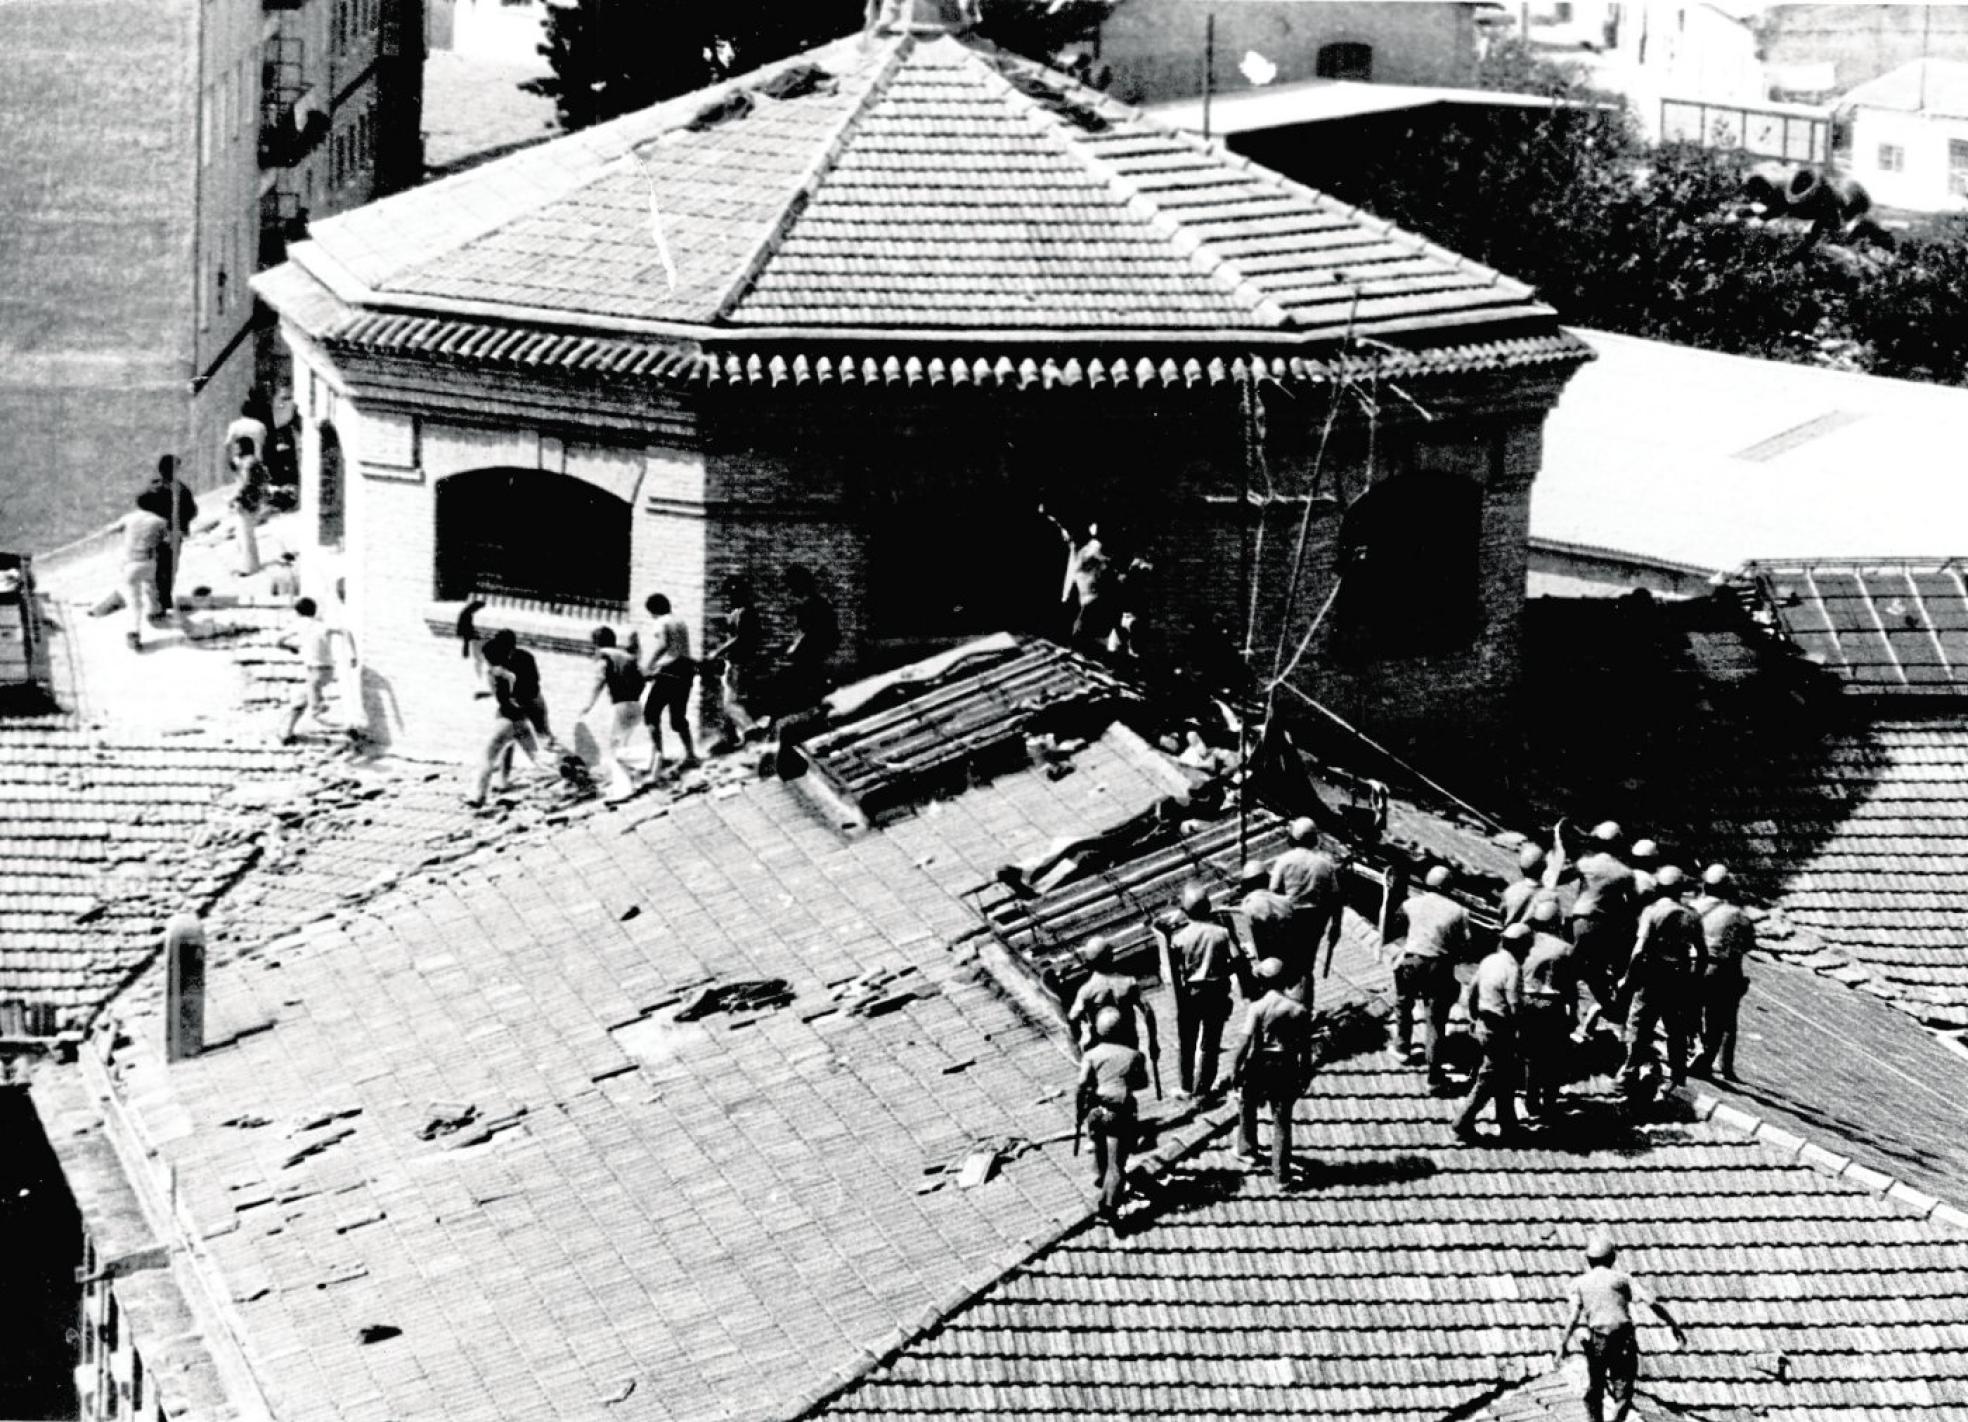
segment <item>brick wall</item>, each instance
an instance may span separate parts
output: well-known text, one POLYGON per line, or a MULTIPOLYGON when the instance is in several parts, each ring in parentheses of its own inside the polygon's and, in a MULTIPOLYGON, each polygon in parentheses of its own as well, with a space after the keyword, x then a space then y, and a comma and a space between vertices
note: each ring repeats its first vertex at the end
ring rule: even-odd
POLYGON ((1473 83, 1476 56, 1472 6, 1450 3, 1353 3, 1349 0, 1243 0, 1231 5, 1207 0, 1123 0, 1101 27, 1099 57, 1113 72, 1112 94, 1130 103, 1149 103, 1195 96, 1201 92, 1206 19, 1214 13, 1216 28, 1216 82, 1218 93, 1249 87, 1238 67, 1247 51, 1256 51, 1278 68, 1278 83, 1315 78, 1319 49, 1332 43, 1365 43, 1373 49, 1372 79, 1387 83, 1463 86, 1473 83))
MULTIPOLYGON (((1239 507, 1242 420, 1234 391, 1179 392, 735 392, 707 400, 687 428, 671 414, 660 435, 575 438, 533 426, 411 416, 406 408, 332 393, 317 397, 341 434, 347 468, 349 622, 362 640, 374 727, 404 748, 463 760, 475 753, 490 714, 448 629, 435 630, 436 489, 446 476, 495 467, 584 480, 631 500, 630 627, 643 623, 642 597, 662 590, 690 625, 700 654, 719 634, 721 578, 743 575, 758 592, 772 646, 791 637, 784 572, 794 562, 814 568, 837 603, 844 636, 840 675, 892 664, 986 629, 1059 631, 1064 548, 1038 504, 1071 523, 1099 520, 1110 543, 1154 562, 1143 628, 1157 654, 1197 668, 1233 662, 1247 622, 1239 507)), ((1314 390, 1264 397, 1266 469, 1253 473, 1257 608, 1252 645, 1261 674, 1289 656, 1336 582, 1347 511, 1370 488, 1416 473, 1465 480, 1478 546, 1464 641, 1420 655, 1364 645, 1335 612, 1306 647, 1294 680, 1377 736, 1446 754, 1499 742, 1517 688, 1531 484, 1539 464, 1541 420, 1556 390, 1501 377, 1420 392, 1433 421, 1389 400, 1371 430, 1350 401, 1320 454, 1328 397, 1314 390), (1285 608, 1300 527, 1308 532, 1297 597, 1285 608)), ((581 646, 593 620, 491 610, 480 625, 513 627, 539 654, 550 705, 563 718, 585 699, 593 672, 581 646)), ((310 549, 308 570, 316 594, 336 568, 330 550, 310 549)))

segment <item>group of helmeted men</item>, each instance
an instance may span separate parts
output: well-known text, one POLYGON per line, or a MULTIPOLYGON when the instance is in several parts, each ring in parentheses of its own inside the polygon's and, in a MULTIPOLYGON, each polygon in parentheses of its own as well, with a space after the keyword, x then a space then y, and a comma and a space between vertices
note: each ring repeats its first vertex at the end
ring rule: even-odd
MULTIPOLYGON (((1694 896, 1688 876, 1645 839, 1628 845, 1617 823, 1595 828, 1585 852, 1572 859, 1560 828, 1550 851, 1527 843, 1520 853, 1521 877, 1502 891, 1493 948, 1478 954, 1479 930, 1448 866, 1434 865, 1397 915, 1394 1040, 1404 1061, 1425 1066, 1432 1087, 1449 1090, 1443 1042, 1459 1001, 1481 1059, 1453 1126, 1461 1140, 1476 1141, 1478 1115, 1489 1106, 1505 1139, 1519 1134, 1518 1100, 1532 1117, 1552 1118, 1560 1109, 1560 1088, 1578 1075, 1576 1055, 1603 1023, 1620 1026, 1622 1059, 1615 1081, 1629 1102, 1692 1073, 1734 1078, 1738 1007, 1748 985, 1743 966, 1756 936, 1724 865, 1709 865, 1694 896)), ((1301 818, 1288 827, 1289 846, 1272 862, 1245 865, 1236 904, 1219 906, 1200 883, 1183 889, 1178 911, 1152 924, 1175 1005, 1177 1092, 1198 1098, 1217 1094, 1222 1043, 1238 997, 1246 1003, 1245 1029, 1227 1080, 1239 1095, 1238 1154, 1255 1164, 1261 1116, 1271 1117, 1270 1170, 1281 1184, 1292 1178, 1292 1111, 1313 1072, 1314 979, 1330 969, 1343 918, 1338 863, 1318 846, 1314 822, 1301 818)), ((1090 972, 1068 1011, 1083 1053, 1076 1119, 1092 1145, 1103 1216, 1113 1219, 1122 1199, 1127 1160, 1138 1136, 1138 1096, 1152 1085, 1160 1095, 1158 1023, 1137 979, 1120 969, 1110 940, 1095 936, 1084 948, 1090 972)))
POLYGON ((1621 1062, 1614 1080, 1627 1102, 1643 1101, 1661 1085, 1680 1086, 1690 1073, 1734 1078, 1738 1012, 1747 987, 1745 960, 1756 944, 1754 926, 1736 898, 1728 868, 1713 863, 1702 874, 1699 894, 1679 865, 1664 862, 1652 841, 1627 842, 1616 822, 1594 828, 1586 851, 1572 860, 1559 830, 1550 852, 1529 843, 1520 851, 1520 878, 1502 891, 1496 942, 1462 985, 1455 968, 1467 960, 1475 934, 1466 905, 1451 894, 1452 875, 1444 865, 1429 870, 1423 891, 1405 904, 1407 929, 1396 965, 1396 1042, 1405 1059, 1425 1065, 1432 1086, 1445 1090, 1444 1029, 1458 998, 1482 1057, 1471 1090, 1454 1122, 1458 1137, 1473 1142, 1479 1113, 1490 1106, 1504 1139, 1519 1133, 1518 1098, 1532 1117, 1551 1117, 1559 1108, 1559 1088, 1576 1074, 1575 1055, 1603 1022, 1620 1028, 1621 1062), (1421 1046, 1411 1045, 1415 1019, 1424 1028, 1421 1046))
MULTIPOLYGON (((1254 861, 1243 867, 1235 916, 1248 927, 1242 939, 1204 886, 1192 883, 1182 891, 1179 913, 1153 923, 1176 1011, 1178 1092, 1204 1098, 1218 1093, 1221 1046, 1238 995, 1247 1003, 1245 1031, 1228 1076, 1240 1098, 1239 1156, 1258 1161, 1260 1116, 1271 1118, 1271 1170, 1282 1184, 1291 1176, 1293 1107, 1308 1083, 1313 1065, 1313 982, 1322 947, 1328 972, 1341 927, 1340 869, 1333 857, 1318 848, 1314 822, 1301 818, 1288 827, 1289 846, 1268 865, 1254 861)), ((1076 1118, 1091 1140, 1104 1218, 1114 1218, 1123 1192, 1126 1162, 1137 1137, 1137 1094, 1159 1080, 1158 1024, 1137 979, 1119 969, 1110 940, 1095 936, 1084 949, 1090 971, 1068 1012, 1080 1035, 1083 1059, 1076 1118)))

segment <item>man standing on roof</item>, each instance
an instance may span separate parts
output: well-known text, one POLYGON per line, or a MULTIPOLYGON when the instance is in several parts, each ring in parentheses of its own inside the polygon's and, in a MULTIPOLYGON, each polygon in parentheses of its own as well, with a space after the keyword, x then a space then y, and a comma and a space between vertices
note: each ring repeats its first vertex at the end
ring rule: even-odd
POLYGON ((1214 1089, 1224 1027, 1231 1010, 1231 991, 1237 956, 1236 942, 1228 927, 1217 917, 1205 886, 1191 882, 1181 894, 1183 925, 1168 937, 1176 1005, 1179 1049, 1178 1078, 1183 1093, 1207 1097, 1214 1089))
POLYGON ((1637 1094, 1643 1069, 1653 1060, 1655 1028, 1664 1026, 1668 1042, 1667 1076, 1674 1086, 1685 1084, 1689 1040, 1689 1005, 1706 970, 1707 949, 1699 919, 1682 900, 1686 878, 1677 866, 1665 865, 1655 874, 1655 898, 1641 914, 1629 963, 1615 993, 1626 998, 1626 1059, 1616 1079, 1629 1097, 1637 1094))
POLYGON ((1484 1105, 1493 1103, 1500 1141, 1508 1143, 1519 1133, 1515 1098, 1519 1081, 1519 1034, 1522 994, 1521 967, 1533 935, 1529 925, 1518 923, 1505 928, 1496 947, 1479 964, 1464 995, 1465 1010, 1483 1054, 1471 1093, 1454 1122, 1454 1134, 1466 1144, 1478 1140, 1474 1122, 1484 1105))
POLYGON ((1076 1103, 1077 1119, 1091 1135, 1100 1202, 1099 1217, 1111 1226, 1117 1219, 1125 1184, 1126 1161, 1135 1141, 1137 1116, 1136 1094, 1149 1084, 1145 1060, 1137 1049, 1121 1039, 1121 1014, 1117 1008, 1102 1007, 1092 1022, 1093 1040, 1082 1059, 1076 1103))
POLYGON ((1293 933, 1298 943, 1292 958, 1284 961, 1302 963, 1306 982, 1310 983, 1318 963, 1320 941, 1324 940, 1325 952, 1322 974, 1329 975, 1343 917, 1337 862, 1319 847, 1316 825, 1310 818, 1301 817, 1291 821, 1287 831, 1289 846, 1273 861, 1269 889, 1292 902, 1294 912, 1293 933))
POLYGON ((1686 1334, 1661 1300, 1615 1265, 1616 1250, 1608 1233, 1595 1229, 1586 1246, 1587 1270, 1573 1280, 1569 1295, 1569 1313, 1554 1357, 1561 1368, 1573 1335, 1584 1327, 1588 1385, 1583 1401, 1590 1422, 1621 1422, 1628 1416, 1637 1375, 1639 1349, 1631 1310, 1636 1301, 1648 1307, 1670 1328, 1678 1347, 1686 1347, 1686 1334))
POLYGON ((1062 606, 1074 609, 1069 637, 1071 645, 1082 651, 1105 650, 1109 636, 1118 626, 1120 573, 1105 546, 1098 523, 1085 524, 1085 539, 1076 538, 1072 530, 1040 505, 1038 512, 1056 527, 1068 551, 1061 596, 1062 606))
POLYGON ((825 596, 813 571, 796 563, 786 569, 782 580, 793 598, 791 616, 796 633, 786 648, 777 710, 784 715, 816 707, 828 690, 831 664, 841 642, 837 612, 825 596))
POLYGON ((1092 1039, 1092 1026, 1102 1009, 1113 1008, 1120 1016, 1117 1041, 1136 1047, 1142 1039, 1140 1028, 1144 1028, 1151 1062, 1159 1057, 1158 1029, 1152 1008, 1144 999, 1138 979, 1119 971, 1111 940, 1098 934, 1087 941, 1083 955, 1091 971, 1068 1010, 1068 1022, 1076 1027, 1083 1049, 1092 1039))
POLYGON ((1558 1093, 1566 1078, 1566 1063, 1577 1002, 1578 988, 1573 945, 1561 935, 1559 906, 1547 897, 1530 904, 1528 919, 1530 942, 1523 963, 1519 1038, 1526 1110, 1533 1116, 1547 1116, 1556 1110, 1558 1093))
POLYGON ((1412 1018, 1416 1006, 1423 1008, 1425 1028, 1422 1052, 1431 1086, 1443 1085, 1439 1049, 1456 993, 1455 964, 1467 954, 1470 936, 1467 910, 1445 893, 1453 878, 1447 866, 1435 865, 1426 872, 1424 892, 1409 899, 1402 911, 1407 923, 1404 945, 1394 967, 1397 1047, 1404 1060, 1413 1063, 1417 1056, 1411 1045, 1412 1018))
POLYGON ((1550 895, 1544 881, 1546 858, 1544 850, 1534 843, 1527 843, 1520 848, 1518 856, 1520 878, 1505 887, 1500 898, 1500 918, 1502 927, 1527 920, 1533 901, 1550 895))
POLYGON ((1243 891, 1237 910, 1247 926, 1249 955, 1253 963, 1274 957, 1285 964, 1287 979, 1299 978, 1305 983, 1306 1001, 1310 1005, 1311 964, 1295 962, 1294 907, 1290 900, 1269 888, 1269 870, 1262 862, 1254 860, 1243 865, 1239 883, 1243 891))
POLYGON ((1258 1161, 1257 1124, 1259 1106, 1268 1106, 1273 1120, 1272 1169, 1277 1184, 1289 1185, 1292 1162, 1292 1118, 1296 1103, 1308 1084, 1312 1067, 1311 1015, 1302 1003, 1283 989, 1285 969, 1277 959, 1267 958, 1258 964, 1254 972, 1262 995, 1249 1009, 1245 1037, 1238 1053, 1234 1074, 1239 1087, 1239 1157, 1250 1164, 1258 1161))
POLYGON ((1730 874, 1725 865, 1713 863, 1703 874, 1705 890, 1691 905, 1701 924, 1707 953, 1699 990, 1701 1052, 1689 1070, 1704 1078, 1714 1069, 1725 1079, 1736 1080, 1734 1061, 1739 1005, 1749 986, 1744 967, 1748 954, 1756 948, 1755 929, 1743 909, 1734 899, 1730 874))
POLYGON ((1622 831, 1617 823, 1606 820, 1592 830, 1592 848, 1573 865, 1565 865, 1561 822, 1555 841, 1554 856, 1559 862, 1555 882, 1575 877, 1580 887, 1572 908, 1572 940, 1577 949, 1579 972, 1609 1018, 1617 1015, 1614 987, 1631 948, 1638 909, 1633 872, 1621 853, 1622 831))

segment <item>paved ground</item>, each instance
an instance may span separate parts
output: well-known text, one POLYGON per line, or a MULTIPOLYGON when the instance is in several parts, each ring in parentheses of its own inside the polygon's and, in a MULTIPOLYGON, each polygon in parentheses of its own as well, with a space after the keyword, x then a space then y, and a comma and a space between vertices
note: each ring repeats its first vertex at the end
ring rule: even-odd
POLYGON ((509 65, 468 58, 449 51, 433 50, 425 62, 424 122, 426 167, 435 175, 450 172, 558 133, 552 100, 522 91, 521 83, 548 73, 545 64, 509 65))

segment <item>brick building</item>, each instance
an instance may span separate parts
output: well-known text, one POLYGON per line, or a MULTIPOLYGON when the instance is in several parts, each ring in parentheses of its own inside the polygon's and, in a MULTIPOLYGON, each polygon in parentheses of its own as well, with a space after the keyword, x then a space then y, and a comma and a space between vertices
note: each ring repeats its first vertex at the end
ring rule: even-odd
POLYGON ((0 459, 21 472, 0 504, 0 545, 44 549, 81 536, 121 513, 161 452, 175 449, 200 488, 225 479, 221 432, 256 379, 272 381, 275 348, 246 283, 255 271, 280 259, 288 233, 304 222, 406 187, 420 178, 421 0, 24 0, 0 8, 0 122, 12 138, 0 153, 0 239, 8 280, 0 304, 0 459))
POLYGON ((1216 60, 1214 82, 1219 92, 1232 92, 1250 85, 1238 68, 1246 52, 1256 52, 1276 67, 1278 82, 1320 78, 1437 86, 1466 86, 1474 83, 1478 53, 1476 5, 1465 3, 1357 3, 1351 0, 1122 0, 1099 26, 1094 50, 1112 75, 1111 93, 1131 103, 1147 104, 1194 96, 1202 91, 1207 20, 1215 18, 1216 60))
POLYGON ((648 590, 663 589, 695 629, 715 622, 721 577, 746 574, 774 607, 789 562, 821 568, 841 610, 847 663, 889 663, 979 629, 1042 627, 1057 616, 1063 549, 1038 507, 1097 521, 1156 565, 1146 620, 1171 656, 1232 656, 1250 615, 1238 570, 1246 533, 1258 567, 1254 646, 1261 671, 1330 595, 1343 557, 1354 570, 1299 666, 1304 685, 1398 738, 1429 725, 1480 734, 1504 715, 1514 682, 1529 493, 1544 415, 1585 351, 1523 287, 969 37, 925 4, 926 19, 896 20, 756 75, 565 138, 322 224, 258 287, 283 318, 303 413, 304 564, 314 586, 343 579, 366 664, 391 685, 403 742, 456 748, 481 715, 449 631, 468 596, 542 650, 555 705, 585 698, 587 630, 636 615, 648 590), (1299 528, 1309 529, 1296 598, 1284 606, 1299 528))

